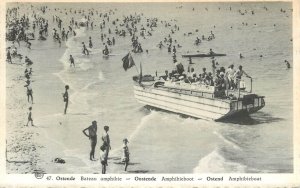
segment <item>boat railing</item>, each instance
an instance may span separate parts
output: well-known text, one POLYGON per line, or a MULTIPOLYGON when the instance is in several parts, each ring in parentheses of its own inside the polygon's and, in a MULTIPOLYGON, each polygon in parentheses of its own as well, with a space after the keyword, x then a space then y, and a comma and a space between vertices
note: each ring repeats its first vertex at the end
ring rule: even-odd
POLYGON ((236 83, 238 91, 238 97, 239 99, 241 95, 241 91, 247 92, 248 93, 252 93, 252 82, 253 84, 252 78, 248 78, 250 79, 250 90, 247 91, 246 89, 246 85, 245 80, 240 79, 236 79, 237 83, 236 83))

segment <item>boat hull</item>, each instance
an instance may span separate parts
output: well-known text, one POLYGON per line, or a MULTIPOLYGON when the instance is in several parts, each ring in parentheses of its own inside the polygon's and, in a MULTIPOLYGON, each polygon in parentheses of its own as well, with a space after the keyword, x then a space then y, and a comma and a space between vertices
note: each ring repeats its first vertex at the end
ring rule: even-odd
POLYGON ((193 117, 202 119, 219 121, 220 120, 229 118, 237 115, 238 114, 250 114, 255 112, 264 107, 264 99, 260 97, 253 99, 253 104, 246 104, 240 100, 234 100, 213 98, 208 96, 204 97, 187 92, 188 93, 179 93, 170 89, 163 88, 147 87, 143 87, 135 84, 134 89, 134 94, 136 99, 141 103, 150 106, 168 111, 193 117))

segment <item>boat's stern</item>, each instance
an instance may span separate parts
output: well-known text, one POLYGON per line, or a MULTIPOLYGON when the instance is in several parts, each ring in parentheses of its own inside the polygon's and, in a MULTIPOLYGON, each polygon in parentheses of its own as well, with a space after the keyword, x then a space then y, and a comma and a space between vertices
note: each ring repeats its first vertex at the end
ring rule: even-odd
POLYGON ((243 97, 236 100, 233 100, 231 104, 231 111, 237 111, 235 112, 243 111, 247 112, 249 114, 254 113, 261 109, 265 106, 265 103, 264 96, 259 96, 255 94, 246 94, 248 95, 243 95, 243 97))

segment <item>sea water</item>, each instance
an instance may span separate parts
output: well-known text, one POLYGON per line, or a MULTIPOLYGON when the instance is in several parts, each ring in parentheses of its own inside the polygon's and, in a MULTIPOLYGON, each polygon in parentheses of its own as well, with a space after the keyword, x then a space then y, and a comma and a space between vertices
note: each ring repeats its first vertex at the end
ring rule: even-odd
MULTIPOLYGON (((93 9, 103 13, 113 9, 116 14, 110 15, 110 20, 131 14, 143 14, 141 23, 137 28, 146 27, 146 18, 158 18, 158 25, 147 39, 138 38, 144 50, 150 53, 131 54, 138 68, 141 62, 144 74, 164 74, 164 70, 173 70, 172 55, 168 53, 166 47, 159 49, 156 45, 170 34, 183 48, 177 48, 177 59, 187 67, 188 61, 180 56, 186 53, 207 53, 211 47, 215 52, 228 54, 217 59, 219 66, 242 65, 244 70, 253 77, 253 92, 265 96, 266 107, 247 118, 232 122, 216 122, 184 117, 177 114, 147 109, 134 98, 132 76, 137 74, 136 66, 124 72, 121 59, 132 49, 129 36, 122 37, 111 34, 109 38, 115 37, 117 45, 110 47, 113 55, 105 59, 102 55, 103 45, 100 39, 99 16, 94 16, 96 25, 93 30, 84 28, 76 29, 77 36, 70 38, 58 51, 62 54, 58 59, 52 59, 53 66, 48 64, 48 70, 56 79, 47 79, 40 77, 45 85, 55 80, 61 82, 61 91, 56 91, 59 101, 65 83, 70 86, 70 102, 67 116, 62 116, 63 101, 59 110, 52 109, 50 114, 37 113, 44 117, 52 119, 55 125, 61 124, 64 128, 52 128, 56 135, 66 157, 80 159, 84 163, 74 163, 61 172, 79 173, 77 172, 94 173, 96 169, 95 165, 88 160, 89 140, 80 132, 94 120, 98 122, 98 147, 101 143, 102 126, 109 125, 112 148, 110 156, 117 161, 121 154, 122 138, 128 138, 132 164, 127 169, 132 173, 230 173, 238 172, 253 173, 285 173, 293 171, 293 102, 292 98, 293 74, 292 69, 287 70, 283 60, 292 61, 292 4, 288 2, 250 3, 235 3, 97 3, 73 4, 69 3, 47 4, 51 11, 56 7, 63 11, 52 13, 63 18, 63 22, 68 23, 72 16, 77 20, 82 19, 81 15, 63 15, 65 9, 93 9), (92 37, 93 47, 89 56, 82 55, 82 41, 88 46, 88 36, 92 37), (212 30, 216 38, 211 41, 203 41, 198 47, 193 44, 197 37, 208 36, 212 30), (180 30, 171 35, 171 27, 166 28, 161 20, 179 26, 180 30), (70 68, 68 59, 70 54, 74 56, 76 68, 70 68), (238 9, 249 12, 244 15, 239 14, 238 9), (185 36, 188 32, 192 32, 192 36, 185 36), (282 7, 287 13, 279 12, 282 7), (240 52, 246 58, 240 59, 240 52), (250 10, 254 10, 255 14, 251 15, 250 10)), ((201 73, 203 66, 211 72, 211 58, 192 59, 197 73, 201 73)), ((50 38, 42 44, 47 48, 59 48, 50 38)), ((48 57, 37 52, 31 56, 48 57)), ((52 18, 49 14, 50 29, 53 27, 52 18)), ((110 22, 107 23, 114 34, 114 29, 110 22)), ((121 169, 114 169, 115 173, 122 173, 121 169)), ((108 26, 102 30, 107 34, 108 26)))

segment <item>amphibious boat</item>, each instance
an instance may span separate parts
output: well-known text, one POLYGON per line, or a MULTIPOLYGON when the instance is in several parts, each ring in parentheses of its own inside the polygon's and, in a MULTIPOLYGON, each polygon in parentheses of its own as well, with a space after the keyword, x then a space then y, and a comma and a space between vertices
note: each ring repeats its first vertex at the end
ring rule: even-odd
POLYGON ((265 106, 264 96, 262 96, 252 93, 252 80, 251 78, 250 90, 246 90, 245 82, 240 82, 238 89, 229 89, 221 91, 214 87, 197 83, 186 83, 179 81, 166 81, 163 79, 159 79, 150 75, 143 76, 133 76, 134 84, 134 96, 142 104, 172 112, 202 119, 218 121, 237 116, 251 114, 256 112, 265 106))

